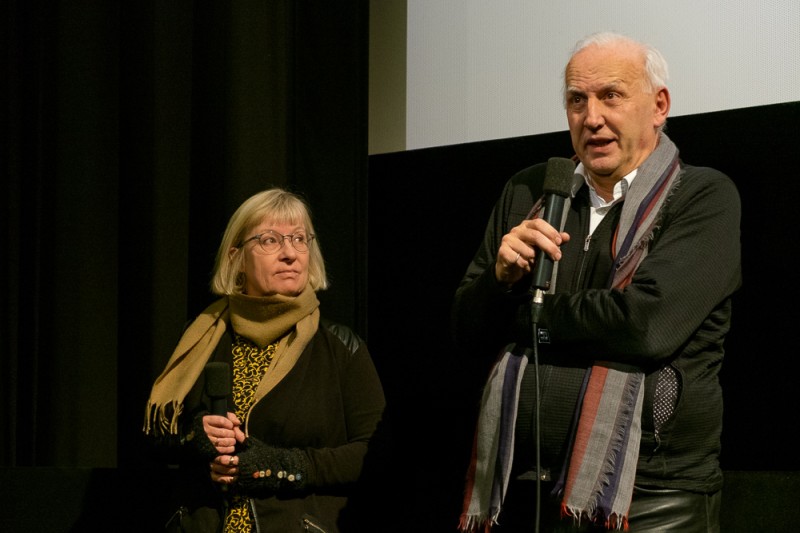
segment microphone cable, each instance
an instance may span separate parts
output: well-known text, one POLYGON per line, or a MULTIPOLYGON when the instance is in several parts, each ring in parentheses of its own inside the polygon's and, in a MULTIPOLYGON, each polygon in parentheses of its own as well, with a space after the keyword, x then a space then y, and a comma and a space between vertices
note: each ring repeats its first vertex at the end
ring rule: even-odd
MULTIPOLYGON (((542 252, 542 257, 537 259, 533 267, 531 286, 533 297, 531 306, 532 316, 532 344, 534 361, 535 387, 535 413, 534 422, 536 435, 535 439, 536 469, 536 492, 537 504, 535 516, 535 532, 539 533, 540 524, 541 494, 541 487, 542 477, 540 455, 541 442, 540 433, 540 394, 538 348, 539 343, 538 328, 539 318, 544 304, 544 292, 550 288, 554 265, 554 261, 542 252)), ((574 176, 575 160, 557 157, 553 157, 548 160, 546 168, 543 187, 544 195, 543 205, 544 209, 544 221, 557 228, 562 227, 563 217, 563 212, 566 200, 570 196, 574 176)))
POLYGON ((536 289, 534 295, 531 306, 532 314, 532 345, 535 385, 535 410, 534 419, 535 443, 536 487, 535 533, 539 533, 540 529, 540 513, 542 504, 541 493, 541 486, 542 478, 540 454, 540 390, 538 348, 539 343, 538 330, 539 317, 543 306, 543 298, 544 292, 540 289, 536 289))

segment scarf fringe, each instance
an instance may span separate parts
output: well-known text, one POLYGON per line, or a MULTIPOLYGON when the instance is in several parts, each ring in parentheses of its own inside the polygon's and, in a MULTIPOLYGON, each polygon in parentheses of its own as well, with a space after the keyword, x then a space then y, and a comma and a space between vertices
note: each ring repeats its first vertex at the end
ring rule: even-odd
POLYGON ((160 435, 168 433, 174 435, 178 435, 178 420, 183 411, 183 403, 175 400, 165 404, 158 405, 149 401, 147 402, 143 432, 148 435, 152 432, 160 435))
POLYGON ((499 510, 490 517, 485 514, 474 515, 462 514, 459 521, 458 530, 464 533, 479 533, 481 530, 484 533, 489 533, 493 525, 497 524, 497 519, 499 515, 499 510))
POLYGON ((584 520, 597 525, 601 525, 607 530, 629 531, 629 526, 628 517, 623 515, 619 515, 615 513, 607 517, 603 517, 599 516, 594 518, 576 509, 568 507, 565 503, 561 503, 561 519, 572 518, 575 525, 580 526, 582 521, 584 520))

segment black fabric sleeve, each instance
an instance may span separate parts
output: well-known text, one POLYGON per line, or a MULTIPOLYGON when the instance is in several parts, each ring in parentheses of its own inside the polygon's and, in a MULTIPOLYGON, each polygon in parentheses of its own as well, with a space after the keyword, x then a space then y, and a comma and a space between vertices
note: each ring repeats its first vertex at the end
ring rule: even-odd
POLYGON ((355 483, 361 475, 365 457, 370 447, 371 441, 381 419, 385 405, 384 393, 378 374, 365 343, 361 342, 356 351, 348 354, 346 366, 339 376, 344 413, 347 442, 335 447, 315 447, 305 449, 312 464, 308 482, 318 487, 339 486, 355 483))
POLYGON ((530 277, 525 277, 510 289, 497 282, 494 273, 495 260, 503 236, 527 217, 534 204, 541 194, 546 164, 539 164, 519 172, 508 181, 488 220, 483 239, 456 291, 451 311, 451 331, 455 345, 468 354, 493 354, 518 335, 530 333, 518 328, 516 324, 530 322, 530 310, 528 305, 521 305, 530 301, 530 277))

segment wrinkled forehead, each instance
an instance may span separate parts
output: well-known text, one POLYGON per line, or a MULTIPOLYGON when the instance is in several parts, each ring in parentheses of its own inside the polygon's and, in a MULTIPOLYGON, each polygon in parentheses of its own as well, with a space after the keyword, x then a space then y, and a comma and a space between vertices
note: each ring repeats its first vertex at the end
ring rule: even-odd
POLYGON ((596 44, 590 45, 575 54, 571 59, 565 69, 565 87, 595 82, 600 82, 604 84, 615 83, 630 83, 643 79, 645 70, 645 57, 641 49, 628 44, 620 43, 600 45, 596 44))
POLYGON ((603 50, 599 53, 593 54, 591 50, 586 50, 584 54, 579 52, 568 65, 564 73, 564 83, 565 95, 599 93, 613 90, 626 92, 630 90, 640 89, 647 92, 647 75, 642 58, 636 54, 616 55, 603 50))

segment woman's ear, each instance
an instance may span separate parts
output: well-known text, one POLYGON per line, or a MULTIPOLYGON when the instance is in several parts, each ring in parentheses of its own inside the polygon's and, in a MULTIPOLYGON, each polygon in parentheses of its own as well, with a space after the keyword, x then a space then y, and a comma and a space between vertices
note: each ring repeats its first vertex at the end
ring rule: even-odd
POLYGON ((241 257, 237 257, 237 254, 242 254, 242 249, 235 247, 231 247, 228 252, 228 259, 231 265, 232 266, 236 266, 237 273, 244 276, 245 268, 245 263, 246 259, 243 254, 241 257))

